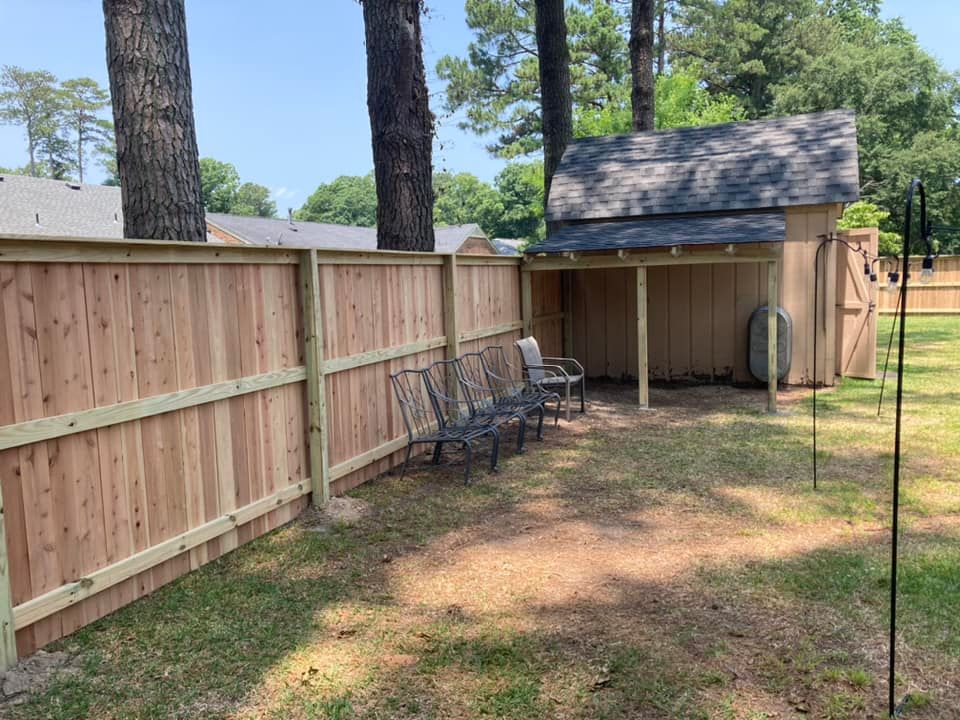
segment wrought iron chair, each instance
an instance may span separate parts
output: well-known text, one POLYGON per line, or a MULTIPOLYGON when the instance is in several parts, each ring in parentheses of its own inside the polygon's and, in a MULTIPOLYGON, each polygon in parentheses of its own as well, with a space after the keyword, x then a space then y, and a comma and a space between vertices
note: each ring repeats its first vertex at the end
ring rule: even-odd
POLYGON ((544 389, 564 387, 566 406, 566 420, 570 420, 571 387, 575 385, 579 386, 580 402, 580 412, 585 412, 585 373, 581 364, 573 358, 547 357, 542 356, 539 346, 535 338, 531 336, 517 341, 515 345, 520 353, 524 375, 534 384, 544 389))
POLYGON ((390 376, 399 405, 408 437, 405 457, 401 472, 401 480, 405 474, 414 446, 418 444, 435 445, 432 462, 438 465, 443 444, 454 442, 462 445, 465 455, 464 483, 469 484, 473 452, 473 442, 489 435, 492 440, 490 468, 493 473, 497 470, 500 437, 496 426, 488 422, 476 421, 466 411, 462 418, 443 411, 432 393, 426 369, 416 370, 401 370, 390 376))
POLYGON ((481 352, 469 352, 456 358, 456 367, 462 390, 473 404, 475 413, 503 414, 509 417, 517 415, 526 418, 536 412, 538 422, 537 427, 537 440, 543 440, 544 403, 534 401, 530 396, 525 397, 519 394, 511 395, 498 391, 491 383, 481 352))
POLYGON ((551 401, 555 401, 555 427, 558 423, 561 401, 558 393, 540 387, 520 378, 521 373, 516 372, 511 364, 503 347, 498 345, 485 347, 479 353, 489 386, 501 401, 511 400, 523 403, 535 403, 546 411, 546 404, 551 401))
POLYGON ((525 415, 515 408, 500 407, 491 401, 489 394, 484 398, 483 387, 475 386, 464 379, 458 359, 436 361, 426 369, 431 395, 444 413, 462 417, 465 413, 473 422, 486 423, 498 427, 512 420, 517 420, 519 427, 517 445, 517 453, 524 452, 526 421, 525 415), (458 393, 462 398, 454 396, 458 393))

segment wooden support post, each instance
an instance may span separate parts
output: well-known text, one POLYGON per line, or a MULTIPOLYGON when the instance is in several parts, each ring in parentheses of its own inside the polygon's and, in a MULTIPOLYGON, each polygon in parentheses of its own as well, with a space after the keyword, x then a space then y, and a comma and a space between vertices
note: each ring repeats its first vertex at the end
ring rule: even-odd
POLYGON ((0 492, 0 672, 13 667, 17 662, 17 653, 9 565, 9 559, 5 534, 5 527, 2 492, 0 492))
POLYGON ((564 357, 574 357, 573 330, 573 289, 574 271, 562 271, 562 283, 563 337, 564 357))
POLYGON ((778 358, 778 309, 779 305, 778 282, 778 265, 776 261, 771 261, 767 263, 768 271, 768 289, 767 293, 768 321, 768 396, 767 407, 768 413, 773 414, 777 412, 778 358))
POLYGON ((446 340, 446 359, 453 359, 459 356, 460 352, 459 348, 460 336, 457 307, 457 259, 456 254, 444 255, 443 276, 443 307, 444 329, 446 340))
POLYGON ((532 288, 532 274, 529 272, 521 272, 521 316, 523 325, 522 332, 524 337, 530 337, 533 333, 533 311, 532 288))
POLYGON ((300 266, 300 280, 303 310, 303 328, 305 347, 305 364, 307 373, 308 431, 312 504, 317 505, 325 504, 329 499, 329 476, 328 469, 325 394, 323 359, 323 324, 318 265, 318 256, 315 248, 301 251, 300 266))
POLYGON ((637 267, 636 271, 637 309, 638 366, 638 398, 640 407, 649 408, 648 369, 648 328, 647 305, 647 283, 645 267, 637 267))

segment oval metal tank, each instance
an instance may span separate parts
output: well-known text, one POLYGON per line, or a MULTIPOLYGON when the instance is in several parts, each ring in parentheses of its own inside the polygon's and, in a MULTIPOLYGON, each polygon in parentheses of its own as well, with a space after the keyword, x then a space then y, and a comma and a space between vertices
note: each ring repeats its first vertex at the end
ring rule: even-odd
MULTIPOLYGON (((748 339, 748 366, 751 373, 758 381, 767 382, 768 378, 767 348, 768 344, 768 305, 762 305, 753 312, 749 320, 748 339)), ((792 320, 789 314, 779 306, 777 310, 778 326, 778 340, 777 375, 779 380, 783 380, 789 371, 792 353, 792 320)))

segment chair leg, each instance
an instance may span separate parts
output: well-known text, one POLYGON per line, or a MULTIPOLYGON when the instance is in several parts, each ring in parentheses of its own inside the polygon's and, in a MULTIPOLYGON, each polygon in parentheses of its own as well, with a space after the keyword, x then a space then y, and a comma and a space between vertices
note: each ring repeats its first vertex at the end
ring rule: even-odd
POLYGON ((521 454, 525 452, 525 446, 526 419, 522 414, 518 414, 517 417, 519 425, 518 430, 517 453, 521 454))
POLYGON ((439 465, 441 458, 442 447, 442 443, 438 442, 435 446, 432 456, 432 465, 439 465))
POLYGON ((570 408, 571 398, 570 383, 569 381, 565 383, 565 390, 566 412, 566 418, 567 422, 571 422, 571 406, 570 408))
POLYGON ((537 434, 537 441, 543 441, 543 428, 545 412, 544 405, 542 404, 537 406, 536 410, 538 415, 537 434))
POLYGON ((490 471, 494 473, 498 472, 499 450, 500 437, 499 432, 494 428, 491 433, 493 438, 493 443, 491 452, 490 471))
POLYGON ((463 441, 463 447, 465 455, 465 462, 464 481, 465 485, 469 485, 471 480, 469 480, 472 461, 472 447, 469 441, 463 441))
POLYGON ((411 455, 413 444, 409 442, 406 448, 405 458, 401 469, 400 478, 401 482, 403 480, 411 455))
POLYGON ((581 413, 585 413, 585 378, 581 376, 580 385, 580 401, 581 407, 580 409, 581 413))
POLYGON ((559 418, 561 407, 561 399, 558 393, 555 397, 556 401, 555 416, 555 429, 559 424, 559 418))

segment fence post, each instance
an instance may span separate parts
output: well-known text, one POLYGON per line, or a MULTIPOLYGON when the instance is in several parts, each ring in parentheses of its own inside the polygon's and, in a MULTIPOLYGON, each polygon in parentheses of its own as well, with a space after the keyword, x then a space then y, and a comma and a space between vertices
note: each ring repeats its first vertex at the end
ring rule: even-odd
POLYGON ((639 265, 636 270, 637 335, 638 347, 638 403, 641 408, 649 408, 649 396, 648 375, 649 371, 648 358, 648 313, 647 290, 647 271, 645 267, 639 265))
POLYGON ((325 388, 323 360, 323 325, 317 253, 314 248, 301 251, 299 268, 303 310, 303 325, 307 382, 308 418, 308 431, 312 503, 316 505, 325 504, 329 499, 329 481, 327 447, 325 388))
POLYGON ((778 263, 771 260, 768 264, 768 291, 767 295, 768 319, 768 391, 767 412, 773 414, 777 413, 778 357, 778 310, 779 306, 778 275, 778 263))
POLYGON ((457 308, 457 262, 455 254, 444 255, 443 270, 443 291, 444 295, 443 308, 444 330, 446 338, 446 359, 453 359, 459 356, 459 328, 457 308))
POLYGON ((10 582, 9 561, 5 532, 5 519, 3 511, 3 504, 2 491, 0 491, 0 671, 13 667, 17 662, 17 654, 11 586, 10 582))
POLYGON ((532 289, 532 272, 521 269, 521 313, 523 326, 522 330, 524 338, 533 335, 533 312, 532 289))

